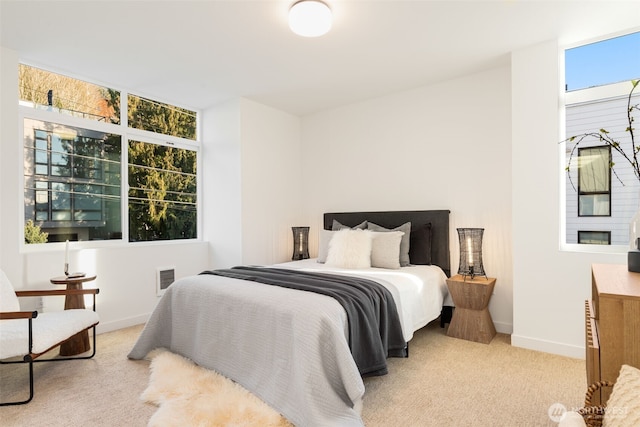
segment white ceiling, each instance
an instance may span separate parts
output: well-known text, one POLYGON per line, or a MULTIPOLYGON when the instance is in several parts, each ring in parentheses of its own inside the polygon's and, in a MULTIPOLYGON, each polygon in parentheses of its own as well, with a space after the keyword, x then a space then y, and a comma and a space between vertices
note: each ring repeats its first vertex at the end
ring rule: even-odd
POLYGON ((326 0, 334 12, 333 28, 328 35, 312 39, 296 36, 287 28, 287 10, 295 0, 105 1, 14 1, 0 0, 0 45, 18 52, 21 61, 128 90, 163 101, 194 108, 205 108, 232 98, 245 97, 296 115, 301 115, 442 81, 508 63, 510 51, 556 38, 567 44, 640 28, 640 0, 615 1, 521 0, 482 1, 380 0, 326 0))

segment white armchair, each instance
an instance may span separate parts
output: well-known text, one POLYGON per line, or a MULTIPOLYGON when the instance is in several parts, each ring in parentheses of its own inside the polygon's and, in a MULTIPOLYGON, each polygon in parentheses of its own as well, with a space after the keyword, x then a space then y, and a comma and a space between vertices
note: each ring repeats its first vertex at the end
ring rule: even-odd
POLYGON ((79 359, 87 359, 95 356, 96 346, 96 332, 95 327, 99 322, 99 318, 95 310, 95 299, 99 289, 55 290, 39 290, 15 291, 4 272, 0 269, 0 364, 29 363, 29 397, 25 400, 0 403, 0 406, 23 404, 30 402, 34 395, 33 372, 33 362, 56 361, 79 359), (93 294, 93 309, 78 309, 40 313, 36 311, 21 311, 18 297, 29 297, 78 295, 93 294), (42 355, 50 351, 78 333, 83 332, 93 327, 93 352, 89 355, 67 358, 58 357, 35 360, 42 355))

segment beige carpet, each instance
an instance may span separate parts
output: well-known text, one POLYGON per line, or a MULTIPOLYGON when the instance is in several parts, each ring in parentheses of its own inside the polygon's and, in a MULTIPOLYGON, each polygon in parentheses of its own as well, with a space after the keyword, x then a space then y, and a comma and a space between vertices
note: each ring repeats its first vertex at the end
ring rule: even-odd
MULTIPOLYGON (((417 332, 412 342, 408 359, 389 358, 389 375, 366 379, 363 418, 367 427, 412 426, 558 426, 548 416, 549 406, 558 403, 570 408, 582 406, 586 384, 584 361, 511 347, 508 336, 500 334, 488 345, 451 338, 435 323, 417 332)), ((29 425, 74 427, 97 426, 146 426, 158 408, 139 398, 150 383, 150 361, 133 361, 126 358, 142 327, 138 326, 99 335, 97 356, 92 360, 35 364, 35 398, 29 405, 0 408, 0 425, 8 427, 29 425)), ((5 400, 27 392, 26 369, 2 364, 0 368, 0 399, 5 400)))

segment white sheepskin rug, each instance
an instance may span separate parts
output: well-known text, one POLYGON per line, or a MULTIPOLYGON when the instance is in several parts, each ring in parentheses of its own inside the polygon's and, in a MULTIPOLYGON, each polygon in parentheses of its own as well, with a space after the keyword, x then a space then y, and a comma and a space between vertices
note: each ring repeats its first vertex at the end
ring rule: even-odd
POLYGON ((149 427, 193 426, 204 427, 251 427, 255 426, 266 427, 293 427, 287 420, 255 396, 239 385, 217 373, 199 366, 185 358, 165 350, 155 350, 148 355, 151 360, 151 371, 149 385, 140 398, 159 407, 148 423, 149 427))

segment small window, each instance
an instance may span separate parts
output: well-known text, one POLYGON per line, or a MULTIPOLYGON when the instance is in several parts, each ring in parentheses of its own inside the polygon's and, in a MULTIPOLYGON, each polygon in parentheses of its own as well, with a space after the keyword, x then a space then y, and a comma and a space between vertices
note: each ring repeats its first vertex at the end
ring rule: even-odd
POLYGON ((132 128, 149 131, 165 135, 169 135, 196 141, 197 115, 195 112, 168 104, 155 101, 130 94, 128 97, 128 125, 132 128))
POLYGON ((611 231, 578 231, 578 243, 582 244, 611 245, 611 231))
POLYGON ((573 48, 565 51, 565 77, 566 91, 572 91, 640 78, 640 32, 634 33, 573 48))
POLYGON ((120 124, 120 92, 93 84, 26 65, 19 64, 19 97, 21 105, 41 109, 51 110, 65 114, 103 122, 120 124))
POLYGON ((599 146, 597 147, 580 148, 578 151, 578 216, 611 216, 611 152, 609 146, 599 146))

